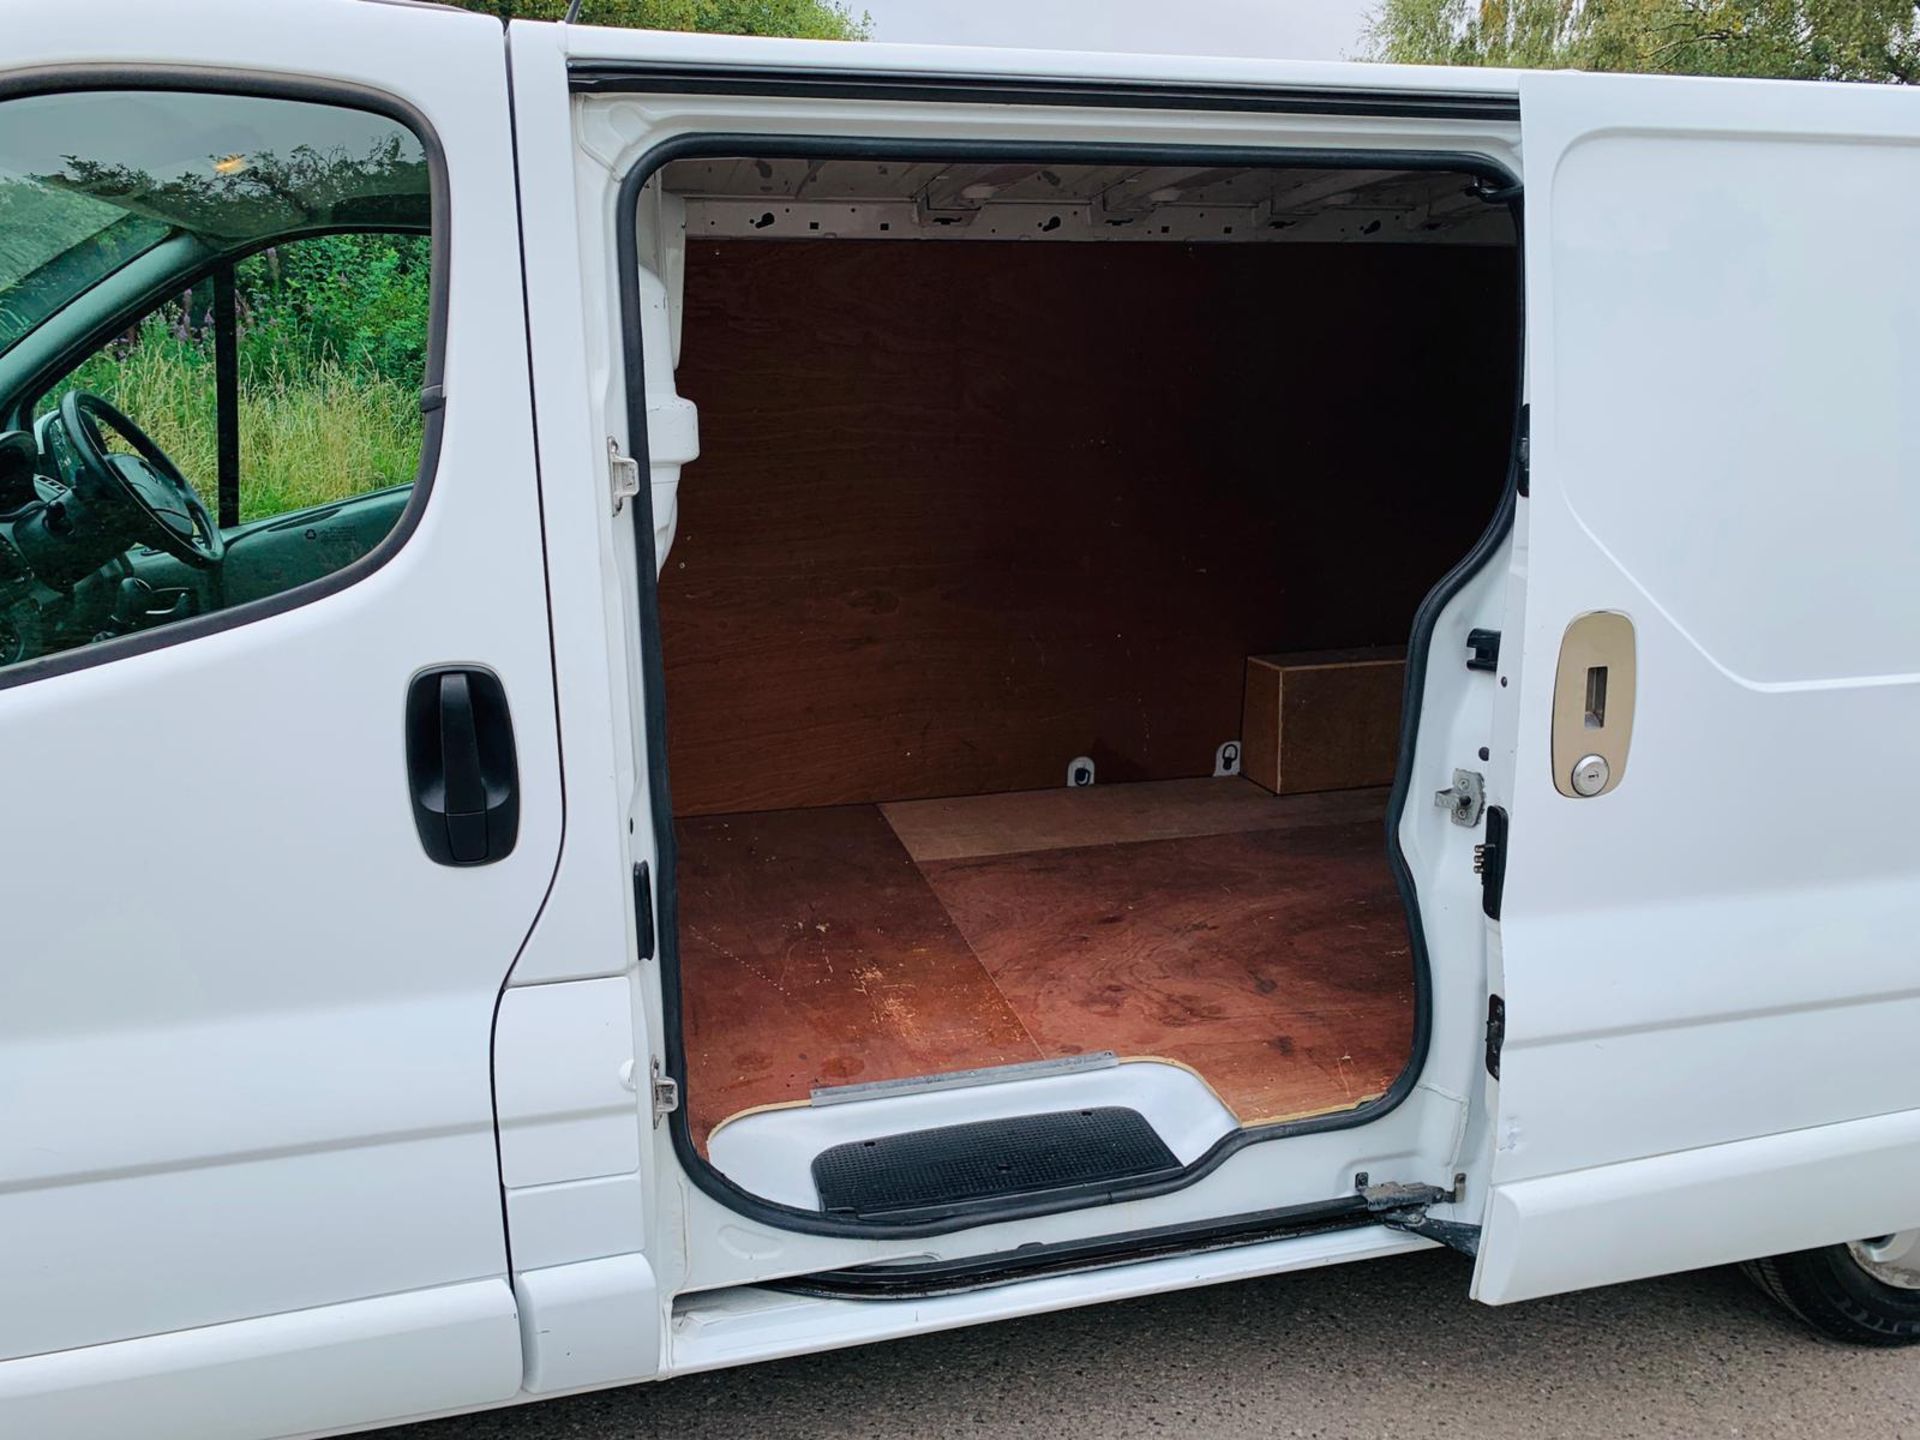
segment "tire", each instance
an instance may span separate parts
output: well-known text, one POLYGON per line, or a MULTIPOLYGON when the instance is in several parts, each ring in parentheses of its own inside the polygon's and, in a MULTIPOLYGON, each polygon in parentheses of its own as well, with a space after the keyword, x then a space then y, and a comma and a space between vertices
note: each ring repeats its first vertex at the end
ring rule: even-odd
POLYGON ((1764 1293, 1818 1334, 1849 1344, 1890 1347, 1920 1343, 1920 1289, 1893 1285, 1874 1277, 1846 1243, 1746 1263, 1742 1268, 1764 1293))

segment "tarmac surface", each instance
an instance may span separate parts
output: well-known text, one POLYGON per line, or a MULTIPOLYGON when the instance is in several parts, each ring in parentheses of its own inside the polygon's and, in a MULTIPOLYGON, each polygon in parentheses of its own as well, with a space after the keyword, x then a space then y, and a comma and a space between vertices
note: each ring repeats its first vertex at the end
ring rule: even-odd
POLYGON ((1182 1436, 1202 1440, 1266 1437, 1501 1437, 1810 1436, 1920 1437, 1920 1349, 1883 1351, 1837 1346, 1814 1337, 1771 1307, 1735 1270, 1708 1271, 1494 1309, 1467 1300, 1468 1261, 1435 1251, 1110 1304, 378 1432, 390 1440, 884 1440, 1182 1436))

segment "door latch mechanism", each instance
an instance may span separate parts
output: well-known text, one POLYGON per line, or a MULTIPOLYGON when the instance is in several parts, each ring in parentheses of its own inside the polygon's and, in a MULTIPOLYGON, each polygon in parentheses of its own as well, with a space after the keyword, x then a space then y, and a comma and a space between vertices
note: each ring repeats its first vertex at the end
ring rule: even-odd
POLYGON ((612 510, 612 514, 619 515, 627 498, 638 494, 640 483, 640 469, 637 460, 622 454, 617 440, 608 436, 607 444, 612 510))
POLYGON ((665 1075, 660 1060, 656 1057, 651 1060, 650 1073, 653 1126, 657 1129, 662 1119, 678 1110, 681 1102, 678 1081, 665 1075))
POLYGON ((1466 666, 1469 670, 1498 673, 1502 632, 1484 628, 1473 628, 1467 638, 1468 655, 1466 666))
POLYGON ((1451 788, 1435 792, 1435 806, 1449 811, 1449 817, 1454 824, 1470 828, 1478 824, 1485 807, 1485 793, 1484 778, 1481 773, 1457 768, 1453 773, 1453 782, 1451 788))

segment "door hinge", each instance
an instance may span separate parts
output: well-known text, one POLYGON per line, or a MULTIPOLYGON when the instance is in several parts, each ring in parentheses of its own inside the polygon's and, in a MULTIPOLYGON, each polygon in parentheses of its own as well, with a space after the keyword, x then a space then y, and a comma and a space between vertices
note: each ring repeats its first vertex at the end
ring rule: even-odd
POLYGON ((1500 1077, 1501 1055, 1505 1031, 1505 1013, 1503 997, 1498 994, 1490 994, 1487 1009, 1485 1040, 1485 1064, 1488 1074, 1497 1081, 1500 1077))
POLYGON ((626 499, 638 494, 640 483, 640 468, 637 460, 622 454, 617 440, 608 436, 607 444, 612 513, 617 516, 621 513, 626 499))
POLYGON ((1481 877, 1483 914, 1489 919, 1499 920, 1501 916, 1507 855, 1508 814, 1501 806, 1489 806, 1486 810, 1486 839, 1474 847, 1473 869, 1481 877))
POLYGON ((632 876, 636 933, 636 959, 642 963, 654 958, 655 933, 650 873, 647 861, 634 864, 632 876))
POLYGON ((1484 778, 1480 773, 1457 768, 1453 773, 1452 787, 1435 793, 1435 806, 1448 810, 1450 819, 1454 824, 1470 828, 1479 823, 1485 804, 1484 778))
POLYGON ((1498 629, 1474 628, 1468 633, 1467 644, 1470 653, 1465 666, 1471 671, 1497 672, 1502 635, 1498 629))
POLYGON ((1419 1183, 1389 1182, 1377 1185, 1370 1184, 1368 1175, 1363 1172, 1355 1175, 1355 1187, 1368 1212, 1384 1226, 1425 1237, 1471 1256, 1477 1254, 1480 1232, 1479 1225, 1431 1218, 1428 1213, 1429 1206, 1460 1203, 1465 1197, 1465 1175, 1457 1175, 1451 1190, 1419 1183))
POLYGON ((678 1110, 680 1105, 680 1095, 678 1081, 665 1075, 660 1059, 656 1057, 651 1060, 650 1070, 653 1126, 657 1129, 662 1119, 678 1110))

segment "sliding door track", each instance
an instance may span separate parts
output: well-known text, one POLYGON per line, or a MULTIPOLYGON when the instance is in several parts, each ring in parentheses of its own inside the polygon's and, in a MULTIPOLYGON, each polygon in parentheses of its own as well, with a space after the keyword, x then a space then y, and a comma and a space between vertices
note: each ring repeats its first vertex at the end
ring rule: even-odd
POLYGON ((1381 1216, 1358 1194, 1332 1201, 1247 1214, 1203 1225, 1177 1225, 1122 1233, 1091 1239, 1024 1246, 1014 1251, 954 1260, 919 1261, 830 1270, 772 1283, 763 1288, 818 1298, 861 1299, 925 1299, 1122 1265, 1204 1253, 1381 1224, 1381 1216))

